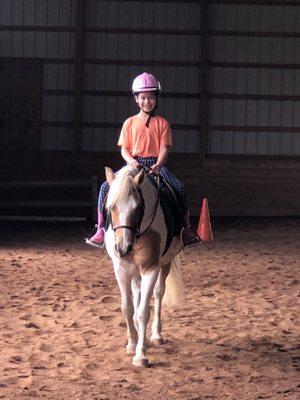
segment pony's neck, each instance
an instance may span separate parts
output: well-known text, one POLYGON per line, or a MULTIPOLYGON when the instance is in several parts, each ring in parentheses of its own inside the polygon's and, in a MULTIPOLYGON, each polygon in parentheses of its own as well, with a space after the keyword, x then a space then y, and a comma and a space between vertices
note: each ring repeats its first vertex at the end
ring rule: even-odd
POLYGON ((124 167, 118 171, 116 178, 112 183, 109 191, 106 204, 107 208, 111 208, 119 201, 125 201, 132 192, 133 188, 132 178, 137 174, 138 170, 134 167, 128 166, 124 167))

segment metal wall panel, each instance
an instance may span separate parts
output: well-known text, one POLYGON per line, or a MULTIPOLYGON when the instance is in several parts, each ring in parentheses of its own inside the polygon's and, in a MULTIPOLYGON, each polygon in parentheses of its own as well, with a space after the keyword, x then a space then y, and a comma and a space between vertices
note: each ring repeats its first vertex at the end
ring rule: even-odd
POLYGON ((11 58, 44 58, 43 101, 42 129, 41 136, 42 149, 71 150, 73 146, 70 136, 70 131, 68 127, 45 126, 50 121, 51 123, 70 122, 73 118, 73 99, 69 95, 61 96, 60 90, 72 90, 74 86, 74 66, 69 63, 65 64, 55 63, 55 59, 73 59, 75 54, 75 35, 70 28, 75 25, 75 0, 1 0, 0 9, 0 25, 4 26, 0 32, 0 57, 11 58), (49 90, 56 91, 49 94, 49 90))
POLYGON ((51 96, 43 95, 43 122, 72 122, 74 115, 74 105, 73 98, 66 96, 51 96))
POLYGON ((74 12, 74 8, 75 0, 2 0, 1 1, 0 25, 39 26, 66 26, 75 25, 74 12))
MULTIPOLYGON (((199 94, 201 86, 201 77, 198 65, 192 63, 201 63, 201 38, 200 34, 188 35, 180 31, 177 35, 178 30, 201 29, 201 3, 191 3, 163 2, 159 3, 132 1, 108 1, 86 0, 85 23, 90 32, 85 32, 85 58, 91 60, 98 59, 99 63, 85 62, 85 74, 84 89, 91 91, 109 91, 118 93, 101 95, 96 93, 92 96, 84 96, 83 121, 89 121, 109 123, 116 123, 114 137, 117 138, 120 130, 121 123, 128 117, 138 111, 130 95, 130 89, 132 81, 137 74, 146 71, 153 73, 158 77, 162 84, 164 92, 182 94, 180 98, 170 95, 166 99, 162 95, 159 101, 159 112, 169 120, 172 125, 190 125, 199 124, 199 112, 201 105, 200 98, 183 97, 188 93, 199 94), (165 30, 172 30, 172 34, 168 33, 155 34, 156 29, 165 30), (159 65, 149 65, 149 61, 159 65), (179 61, 184 65, 176 66, 179 61), (142 30, 134 33, 134 29, 142 30), (131 65, 137 60, 137 65, 131 65), (152 32, 146 33, 147 28, 152 32), (123 92, 122 96, 117 92, 123 92)), ((197 130, 189 129, 183 130, 179 128, 173 127, 174 144, 174 151, 183 152, 190 148, 193 152, 198 151, 197 130)), ((96 136, 104 133, 98 126, 93 129, 89 128, 84 130, 83 137, 85 148, 92 150, 110 150, 111 142, 98 140, 96 136), (84 133, 88 132, 90 143, 84 133)), ((112 147, 116 149, 115 143, 112 147)))
POLYGON ((79 100, 82 93, 82 123, 77 121, 77 133, 82 129, 81 142, 84 150, 102 151, 116 149, 116 142, 123 120, 137 111, 129 92, 132 80, 139 73, 146 71, 154 73, 161 80, 165 94, 159 101, 159 112, 167 118, 173 126, 174 151, 182 152, 201 152, 199 137, 201 130, 206 125, 201 114, 205 106, 206 90, 209 101, 207 153, 290 155, 300 154, 299 144, 300 126, 299 118, 300 82, 298 78, 300 61, 300 7, 282 5, 237 4, 210 2, 209 32, 205 31, 202 25, 203 2, 189 1, 121 1, 84 0, 84 25, 76 31, 76 0, 0 0, 0 57, 19 58, 42 58, 44 62, 43 99, 43 120, 42 141, 44 149, 72 150, 76 140, 70 140, 73 124, 76 131, 75 115, 81 114, 79 100), (75 71, 83 63, 83 84, 75 87, 75 71), (81 53, 76 52, 76 38, 78 34, 83 36, 83 48, 81 53), (209 79, 206 85, 206 58, 202 59, 207 49, 209 56, 208 70, 209 79), (202 34, 210 36, 206 50, 202 34))
POLYGON ((73 90, 74 86, 74 67, 66 64, 59 65, 55 64, 49 64, 44 66, 44 90, 73 90))
MULTIPOLYGON (((84 110, 83 115, 83 121, 88 122, 121 123, 131 115, 138 112, 138 110, 133 101, 133 99, 127 97, 97 96, 96 102, 94 96, 85 96, 84 110)), ((192 99, 188 101, 185 99, 159 98, 159 108, 165 110, 164 114, 171 124, 177 125, 178 124, 182 125, 187 124, 195 125, 198 121, 198 100, 192 99)))
POLYGON ((219 154, 286 155, 300 155, 299 139, 300 133, 300 83, 299 77, 300 54, 298 50, 300 46, 299 28, 300 16, 300 7, 241 4, 215 4, 210 6, 211 31, 209 51, 210 55, 209 122, 208 153, 219 154))
POLYGON ((89 26, 123 28, 142 28, 159 29, 163 28, 168 29, 199 29, 199 24, 201 13, 201 3, 179 2, 175 0, 172 2, 165 2, 163 1, 154 3, 150 1, 112 1, 86 0, 86 10, 85 25, 89 26))
POLYGON ((216 67, 210 69, 210 93, 229 93, 255 95, 271 95, 275 96, 279 94, 292 95, 299 95, 300 91, 299 69, 293 69, 247 68, 228 68, 216 67))
POLYGON ((211 39, 210 49, 211 59, 214 62, 229 62, 252 63, 284 63, 288 62, 296 63, 300 63, 300 55, 298 50, 300 47, 300 38, 296 38, 250 37, 234 37, 216 36, 211 39))
POLYGON ((198 94, 201 83, 201 75, 198 67, 189 67, 187 72, 187 67, 175 66, 170 66, 166 67, 162 66, 150 66, 145 65, 141 66, 121 65, 86 64, 84 71, 84 90, 92 90, 96 91, 105 90, 128 92, 129 95, 131 85, 134 78, 140 72, 142 68, 147 68, 152 70, 152 72, 160 78, 163 88, 163 92, 174 92, 182 94, 198 94))
POLYGON ((300 126, 300 101, 291 101, 285 100, 284 102, 267 100, 249 100, 215 99, 210 101, 210 117, 209 121, 211 125, 226 125, 263 127, 263 126, 276 128, 277 130, 281 127, 286 127, 295 128, 300 126))
MULTIPOLYGON (((74 34, 66 32, 2 32, 0 34, 0 57, 24 57, 37 58, 41 57, 46 58, 63 59, 71 57, 74 57, 74 34)), ((44 63, 48 63, 46 59, 44 63)))
POLYGON ((135 34, 117 33, 87 33, 85 36, 85 58, 93 58, 117 60, 122 60, 137 59, 140 61, 145 61, 149 60, 174 62, 200 62, 201 46, 201 40, 199 36, 183 35, 163 35, 143 34, 139 33, 135 34))
POLYGON ((73 129, 62 127, 48 127, 44 126, 42 129, 42 133, 41 144, 43 150, 63 150, 68 151, 73 149, 73 129))
POLYGON ((95 149, 101 149, 105 148, 107 152, 108 151, 117 151, 118 149, 117 144, 119 133, 116 129, 108 128, 98 128, 97 130, 88 128, 84 128, 82 132, 83 133, 82 138, 82 147, 83 151, 95 151, 95 149))
POLYGON ((262 133, 258 132, 234 132, 214 131, 209 133, 209 147, 208 152, 216 154, 250 155, 285 156, 299 156, 300 137, 299 133, 281 132, 262 133))
POLYGON ((300 22, 300 11, 299 7, 295 7, 282 5, 270 5, 222 4, 211 4, 210 8, 211 12, 211 29, 215 30, 240 31, 260 31, 279 32, 277 31, 293 32, 297 32, 300 22))

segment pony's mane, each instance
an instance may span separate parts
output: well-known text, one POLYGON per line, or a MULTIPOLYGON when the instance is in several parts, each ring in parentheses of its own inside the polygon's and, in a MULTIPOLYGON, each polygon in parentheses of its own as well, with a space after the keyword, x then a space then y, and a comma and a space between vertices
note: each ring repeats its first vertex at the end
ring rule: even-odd
POLYGON ((111 184, 106 203, 106 208, 108 209, 113 207, 118 201, 127 200, 129 195, 133 192, 137 190, 133 180, 134 177, 138 174, 139 170, 135 167, 130 166, 126 166, 119 170, 111 184))

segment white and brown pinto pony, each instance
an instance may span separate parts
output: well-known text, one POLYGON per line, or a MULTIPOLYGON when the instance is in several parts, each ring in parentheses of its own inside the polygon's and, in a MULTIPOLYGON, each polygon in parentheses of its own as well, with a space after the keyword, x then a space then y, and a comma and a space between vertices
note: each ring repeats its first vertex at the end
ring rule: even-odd
POLYGON ((106 202, 106 209, 110 215, 111 221, 105 236, 105 243, 107 251, 113 263, 115 275, 120 289, 122 304, 121 308, 126 321, 128 342, 126 348, 127 353, 134 355, 132 362, 134 366, 148 366, 148 360, 146 356, 146 330, 150 315, 150 300, 154 294, 154 316, 150 341, 155 344, 160 344, 164 342, 162 335, 161 310, 162 300, 164 293, 174 305, 178 305, 182 301, 183 289, 178 254, 181 250, 181 243, 179 237, 174 237, 166 253, 164 254, 167 235, 167 230, 162 210, 159 202, 157 190, 147 177, 144 171, 127 165, 116 174, 109 168, 105 169, 106 177, 110 187, 106 202))

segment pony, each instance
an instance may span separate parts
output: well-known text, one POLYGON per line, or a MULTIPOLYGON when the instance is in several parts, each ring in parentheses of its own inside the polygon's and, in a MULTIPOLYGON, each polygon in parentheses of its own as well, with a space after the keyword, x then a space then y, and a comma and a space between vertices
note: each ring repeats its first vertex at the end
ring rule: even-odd
POLYGON ((105 167, 106 179, 110 186, 105 206, 109 223, 105 236, 105 247, 112 261, 115 275, 121 295, 121 309, 127 325, 127 338, 126 353, 133 355, 132 364, 139 367, 146 367, 150 365, 146 355, 146 331, 150 316, 150 301, 153 294, 154 300, 154 313, 150 341, 155 345, 163 344, 161 315, 162 299, 166 291, 168 305, 179 306, 183 299, 183 284, 180 269, 179 253, 183 249, 179 236, 174 236, 166 252, 165 247, 167 236, 167 229, 162 209, 159 200, 159 192, 150 180, 146 172, 135 167, 125 166, 115 174, 111 168, 105 167))

